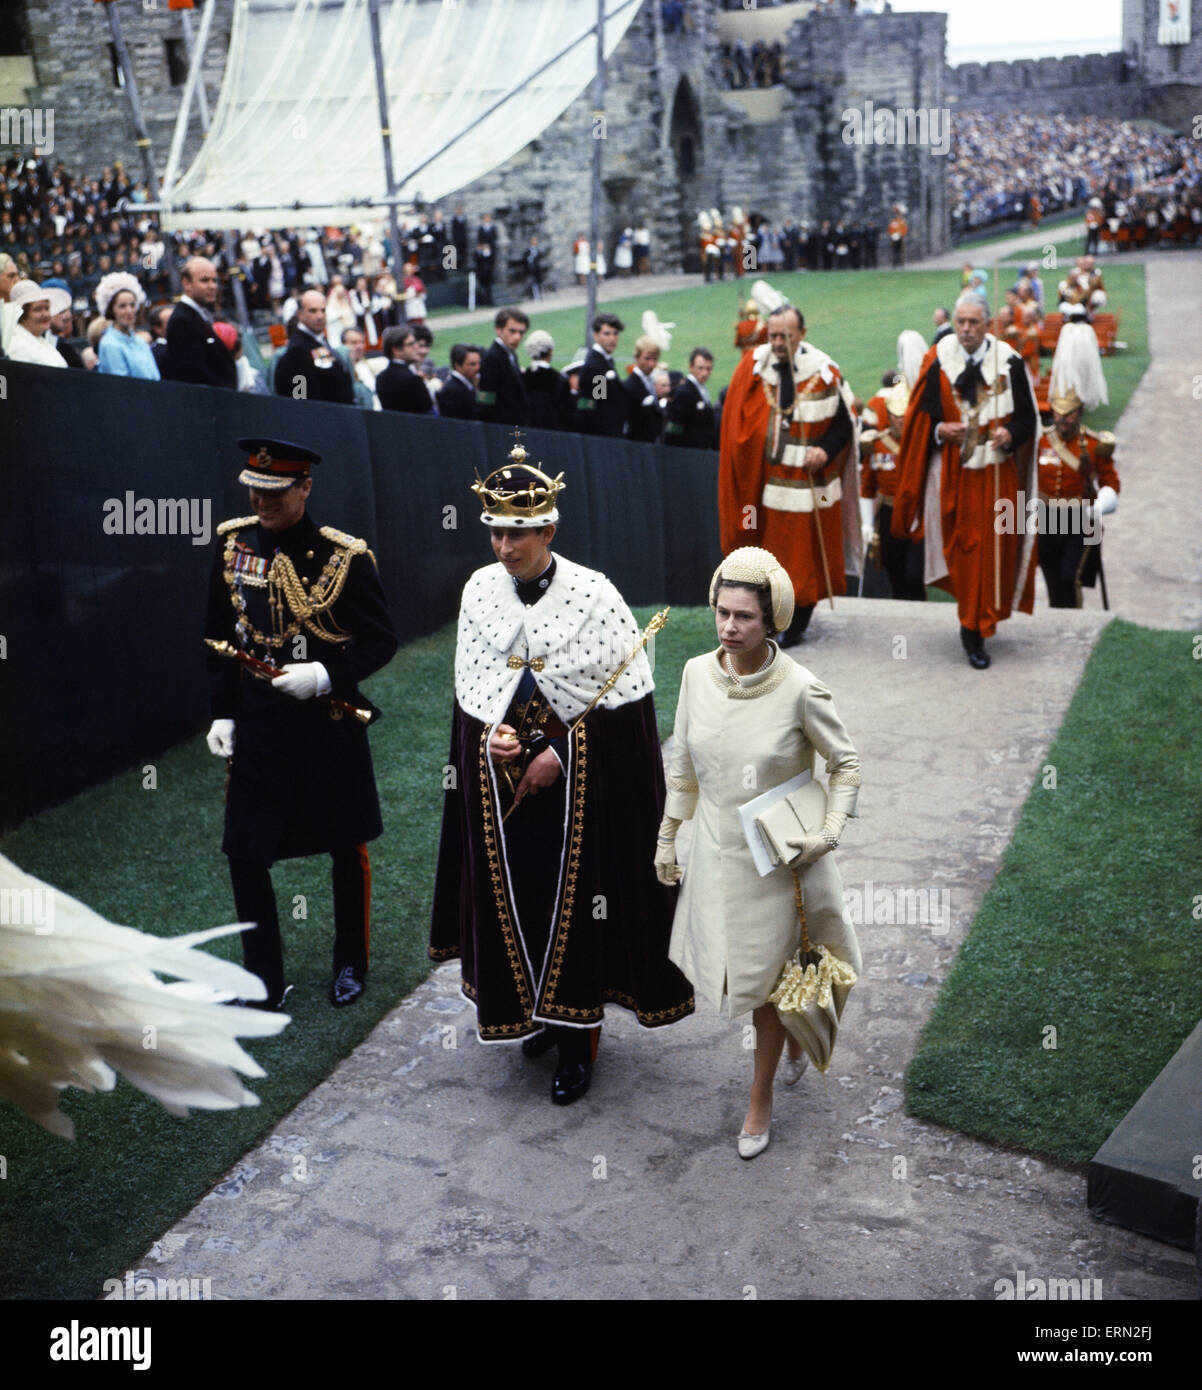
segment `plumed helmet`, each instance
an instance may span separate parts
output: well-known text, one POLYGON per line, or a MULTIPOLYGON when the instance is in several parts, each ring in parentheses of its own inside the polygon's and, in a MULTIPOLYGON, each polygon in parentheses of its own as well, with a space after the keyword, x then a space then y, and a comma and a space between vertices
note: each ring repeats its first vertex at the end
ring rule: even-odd
POLYGON ((710 607, 716 609, 719 580, 757 587, 767 584, 770 592, 773 629, 781 633, 788 628, 794 614, 794 585, 788 573, 771 552, 758 547, 742 547, 734 551, 724 559, 715 571, 710 584, 710 607))

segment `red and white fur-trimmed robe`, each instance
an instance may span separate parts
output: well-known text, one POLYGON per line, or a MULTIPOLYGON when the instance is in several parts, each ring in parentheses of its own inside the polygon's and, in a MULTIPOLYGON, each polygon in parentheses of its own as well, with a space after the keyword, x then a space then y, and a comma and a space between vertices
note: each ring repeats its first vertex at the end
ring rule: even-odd
POLYGON ((904 422, 898 460, 900 471, 891 528, 895 537, 925 541, 925 580, 956 595, 961 625, 989 638, 1015 607, 1030 614, 1034 602, 1035 536, 1030 530, 1016 535, 1025 510, 1017 495, 1036 497, 1035 447, 1040 428, 1023 359, 989 334, 980 368, 985 386, 977 388, 979 442, 969 458, 961 460, 962 445, 954 442, 935 443, 935 424, 969 420, 969 407, 953 388, 968 360, 955 335, 947 335, 926 353, 904 422), (1011 451, 1002 451, 987 439, 987 428, 995 422, 1008 428, 1015 440, 1011 451))
POLYGON ((814 605, 828 594, 817 530, 820 523, 832 594, 845 594, 845 574, 860 574, 862 543, 856 496, 858 491, 859 423, 853 407, 854 398, 836 363, 819 349, 803 342, 793 357, 794 405, 786 418, 779 410, 779 363, 768 343, 744 355, 734 374, 723 406, 718 493, 720 536, 724 555, 741 546, 758 545, 771 551, 790 574, 798 605, 814 605), (806 448, 818 445, 834 423, 842 401, 851 422, 851 436, 821 472, 811 473, 803 466, 806 448))

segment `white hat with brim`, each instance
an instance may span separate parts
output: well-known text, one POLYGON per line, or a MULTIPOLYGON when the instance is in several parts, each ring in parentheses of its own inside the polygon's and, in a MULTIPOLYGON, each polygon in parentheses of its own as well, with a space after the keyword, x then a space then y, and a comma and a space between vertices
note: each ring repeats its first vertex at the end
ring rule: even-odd
POLYGON ((71 307, 71 297, 68 292, 52 287, 44 287, 31 280, 25 279, 17 282, 10 291, 9 303, 18 308, 21 314, 29 304, 48 300, 51 317, 56 316, 71 307))

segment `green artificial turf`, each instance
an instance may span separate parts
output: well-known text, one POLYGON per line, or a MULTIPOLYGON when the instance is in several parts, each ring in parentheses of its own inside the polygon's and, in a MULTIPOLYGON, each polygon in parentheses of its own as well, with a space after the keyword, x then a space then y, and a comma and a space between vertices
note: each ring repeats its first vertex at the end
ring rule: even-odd
MULTIPOLYGON (((74 1118, 77 1138, 69 1143, 36 1127, 11 1105, 0 1103, 0 1150, 6 1174, 0 1187, 0 1295, 7 1298, 94 1298, 106 1277, 119 1277, 251 1147, 314 1087, 430 969, 426 947, 450 730, 454 626, 404 647, 388 668, 366 683, 365 690, 387 714, 370 736, 386 832, 371 847, 373 878, 372 964, 368 991, 355 1008, 335 1011, 327 1002, 332 934, 328 857, 286 861, 272 870, 284 933, 291 1022, 279 1037, 252 1042, 247 1048, 269 1073, 248 1085, 263 1101, 257 1108, 176 1118, 121 1080, 110 1096, 64 1091, 63 1109, 74 1118), (308 920, 290 920, 294 894, 307 897, 308 920)), ((162 935, 176 935, 233 920, 233 906, 221 844, 223 767, 198 736, 156 760, 157 790, 143 790, 142 764, 17 828, 0 847, 13 861, 117 922, 162 935)), ((716 643, 709 609, 675 609, 654 643, 660 735, 670 734, 683 662, 716 643)), ((214 954, 240 960, 237 942, 229 938, 209 945, 214 954)), ((635 614, 644 626, 655 610, 646 607, 635 614)))
POLYGON ((1152 631, 1117 619, 1102 634, 1069 710, 1024 806, 1016 831, 937 1001, 907 1074, 906 1095, 910 1113, 976 1135, 1078 1164, 1090 1159, 1202 1017, 1202 934, 1195 916, 1198 847, 1202 824, 1196 788, 1202 783, 1202 666, 1195 637, 1187 633, 1152 631))

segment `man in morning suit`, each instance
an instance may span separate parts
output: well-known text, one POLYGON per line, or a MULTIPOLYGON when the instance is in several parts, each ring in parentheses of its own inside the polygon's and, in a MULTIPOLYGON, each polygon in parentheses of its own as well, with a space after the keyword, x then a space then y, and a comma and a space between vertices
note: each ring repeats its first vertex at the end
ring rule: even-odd
POLYGON ((421 354, 416 342, 413 329, 407 326, 396 326, 386 330, 380 342, 390 363, 376 378, 377 397, 383 409, 419 414, 428 413, 434 405, 423 377, 415 370, 421 354))
POLYGON ((237 370, 235 361, 213 331, 214 315, 218 305, 219 291, 217 269, 211 261, 202 257, 193 257, 187 261, 181 271, 182 295, 171 314, 167 327, 167 346, 163 374, 166 379, 237 389, 237 370))
POLYGON ((472 420, 477 418, 476 384, 481 365, 481 350, 477 347, 461 343, 453 345, 450 359, 452 372, 439 392, 437 399, 438 412, 441 417, 472 420))
POLYGON ((628 396, 627 415, 627 436, 633 440, 644 442, 658 442, 663 428, 663 413, 660 407, 652 375, 659 363, 660 349, 650 336, 643 336, 635 341, 633 369, 621 386, 628 396))
POLYGON ((515 353, 529 325, 529 317, 517 308, 501 308, 495 316, 496 337, 485 353, 482 361, 478 387, 479 417, 482 421, 523 427, 529 423, 529 409, 525 386, 515 353))
POLYGON ((345 363, 332 349, 325 335, 326 321, 326 297, 322 291, 310 288, 300 296, 294 329, 285 349, 275 361, 273 379, 275 394, 296 398, 354 405, 355 399, 353 379, 345 363))
POLYGON ((624 433, 627 417, 628 399, 619 381, 613 355, 624 327, 620 319, 612 313, 598 313, 592 323, 594 341, 580 370, 577 405, 577 428, 580 433, 609 437, 619 437, 624 433))
POLYGON ((713 355, 706 348, 695 348, 690 357, 688 375, 675 390, 667 406, 664 442, 671 445, 710 450, 717 448, 714 410, 706 385, 713 368, 713 355))

